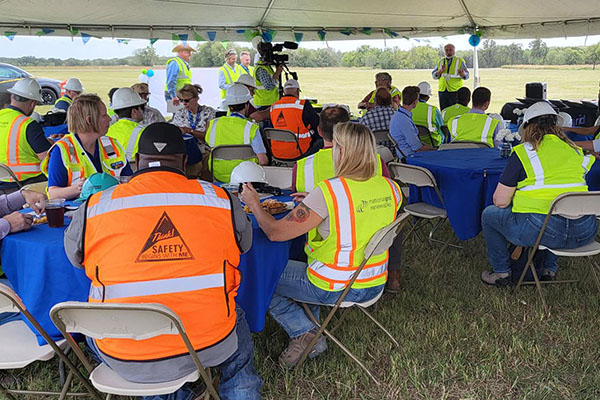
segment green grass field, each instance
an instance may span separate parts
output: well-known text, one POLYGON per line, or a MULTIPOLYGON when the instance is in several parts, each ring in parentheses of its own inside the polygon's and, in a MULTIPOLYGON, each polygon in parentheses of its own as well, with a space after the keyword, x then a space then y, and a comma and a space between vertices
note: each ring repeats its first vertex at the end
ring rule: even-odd
MULTIPOLYGON (((589 69, 536 69, 528 67, 520 69, 509 68, 481 69, 481 84, 492 90, 492 102, 489 111, 499 113, 503 104, 525 95, 525 83, 530 82, 547 82, 549 99, 598 99, 598 84, 600 80, 600 72, 589 69)), ((374 74, 378 71, 367 69, 326 68, 324 69, 297 69, 304 97, 316 98, 323 103, 332 103, 347 104, 355 111, 359 101, 374 88, 374 74)), ((40 67, 27 69, 33 74, 50 78, 63 79, 74 77, 80 78, 88 92, 97 93, 107 100, 107 92, 112 87, 129 86, 137 81, 141 67, 40 67)), ((422 81, 429 81, 433 88, 432 104, 438 105, 437 92, 437 83, 432 79, 430 70, 390 70, 394 85, 400 88, 409 85, 415 85, 422 81)), ((472 78, 466 84, 472 88, 472 78)), ((40 107, 41 112, 45 112, 46 107, 40 107)))

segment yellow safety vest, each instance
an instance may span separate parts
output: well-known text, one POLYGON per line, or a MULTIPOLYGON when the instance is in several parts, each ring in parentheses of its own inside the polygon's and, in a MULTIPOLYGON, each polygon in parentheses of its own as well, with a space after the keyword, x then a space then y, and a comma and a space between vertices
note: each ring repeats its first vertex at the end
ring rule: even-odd
MULTIPOLYGON (((297 161, 296 172, 296 191, 301 192, 309 192, 313 190, 315 186, 326 179, 330 179, 336 176, 334 168, 333 159, 332 148, 320 149, 317 153, 301 159, 297 161)), ((382 176, 382 167, 380 155, 377 154, 377 161, 376 175, 382 176)))
POLYGON ((445 125, 448 125, 450 120, 457 116, 465 114, 471 109, 467 106, 462 105, 457 103, 442 110, 442 118, 445 125))
POLYGON ((86 179, 93 174, 99 172, 105 172, 118 178, 127 164, 125 156, 125 152, 117 140, 104 136, 100 137, 99 142, 100 159, 103 171, 97 171, 96 168, 83 147, 73 133, 69 133, 53 145, 42 162, 41 167, 43 173, 48 177, 48 164, 51 151, 56 146, 59 148, 63 164, 68 173, 68 180, 67 187, 76 184, 81 179, 86 179))
MULTIPOLYGON (((237 64, 234 64, 233 69, 228 63, 224 63, 219 69, 220 72, 222 72, 225 78, 225 83, 228 85, 235 83, 241 74, 245 73, 243 69, 237 64)), ((226 95, 226 90, 221 88, 220 93, 221 99, 224 99, 226 95)))
POLYGON ((240 68, 241 68, 243 74, 248 74, 253 77, 254 77, 254 73, 255 69, 254 67, 250 65, 246 68, 248 68, 248 71, 246 71, 244 67, 240 64, 240 68))
MULTIPOLYGON (((391 86, 391 90, 390 91, 392 99, 396 96, 399 96, 401 101, 402 95, 402 94, 400 90, 396 87, 395 86, 391 86)), ((373 90, 368 102, 372 104, 376 103, 375 102, 375 98, 376 92, 378 90, 373 90)), ((393 105, 393 100, 392 103, 393 105)))
MULTIPOLYGON (((443 91, 455 92, 463 86, 463 78, 459 76, 459 71, 462 66, 466 67, 466 64, 463 58, 456 56, 452 58, 451 63, 448 69, 441 75, 439 79, 438 90, 443 91)), ((438 63, 437 68, 438 70, 442 69, 446 62, 446 58, 442 58, 438 63)))
POLYGON ((129 161, 133 161, 138 151, 138 143, 144 128, 139 123, 125 118, 121 118, 110 126, 108 131, 107 136, 114 138, 125 148, 127 159, 129 161))
POLYGON ((110 107, 107 108, 107 114, 112 118, 114 114, 115 116, 115 111, 110 107))
MULTIPOLYGON (((327 238, 322 238, 317 228, 309 231, 305 251, 308 257, 307 275, 309 280, 316 286, 326 291, 339 291, 344 289, 364 259, 364 250, 374 233, 393 222, 402 202, 402 196, 399 187, 393 180, 379 176, 375 176, 368 180, 361 182, 339 177, 326 180, 318 184, 324 196, 328 210, 330 232, 327 238)), ((385 284, 387 276, 388 250, 370 258, 352 287, 356 289, 368 288, 385 284)))
MULTIPOLYGON (((178 65, 178 73, 175 90, 177 91, 187 84, 192 84, 192 73, 187 64, 184 60, 179 57, 175 57, 167 60, 167 66, 172 62, 176 62, 178 65)), ((165 92, 168 92, 167 82, 165 80, 165 92)))
MULTIPOLYGON (((6 164, 15 174, 20 181, 41 175, 40 160, 35 152, 27 141, 26 132, 28 125, 34 122, 31 118, 18 111, 11 108, 0 109, 0 163, 6 164)), ((2 182, 10 182, 13 180, 7 179, 2 182)))
POLYGON ((581 148, 574 149, 565 142, 553 134, 546 134, 536 150, 528 143, 521 144, 514 147, 513 151, 516 153, 526 172, 526 179, 519 182, 513 200, 512 211, 518 213, 532 213, 547 214, 553 200, 562 193, 571 192, 582 192, 589 191, 584 177, 596 159, 592 156, 584 156, 581 148))
POLYGON ((67 96, 65 95, 63 95, 63 96, 56 100, 55 105, 54 103, 55 108, 59 102, 63 101, 67 103, 68 103, 69 106, 72 105, 73 100, 67 96))
MULTIPOLYGON (((421 125, 427 127, 431 133, 431 137, 435 146, 439 146, 442 142, 442 138, 438 130, 435 120, 437 109, 438 108, 425 102, 419 101, 416 106, 412 111, 412 119, 415 125, 421 125)), ((427 144, 431 144, 428 136, 420 136, 421 142, 427 144)))
MULTIPOLYGON (((223 145, 250 145, 257 134, 259 129, 258 125, 241 118, 224 116, 210 121, 205 139, 206 143, 212 148, 223 145)), ((221 182, 229 182, 232 169, 244 160, 240 159, 236 160, 222 160, 216 159, 212 163, 212 153, 209 159, 209 168, 212 164, 212 173, 214 178, 221 182)), ((258 159, 254 157, 248 160, 258 163, 258 159)))
POLYGON ((467 113, 454 118, 450 122, 450 132, 452 137, 452 141, 474 141, 485 142, 493 146, 494 146, 493 136, 495 129, 499 122, 499 121, 485 114, 467 113))
MULTIPOLYGON (((274 103, 280 99, 279 92, 277 85, 272 90, 261 89, 255 89, 253 101, 255 107, 270 106, 274 103)), ((263 85, 258 78, 257 73, 259 69, 263 69, 267 71, 271 77, 275 74, 271 66, 258 63, 255 68, 254 73, 254 77, 256 86, 259 87, 263 85)))

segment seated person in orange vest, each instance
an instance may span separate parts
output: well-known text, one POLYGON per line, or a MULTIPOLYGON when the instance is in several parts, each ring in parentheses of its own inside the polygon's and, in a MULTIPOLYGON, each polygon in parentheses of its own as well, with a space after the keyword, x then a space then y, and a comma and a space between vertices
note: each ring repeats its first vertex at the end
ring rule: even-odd
MULTIPOLYGON (((186 164, 186 148, 179 128, 167 123, 155 123, 144 129, 136 158, 139 169, 129 182, 90 196, 86 205, 79 208, 65 234, 65 251, 74 266, 85 269, 87 275, 92 281, 89 301, 111 303, 160 303, 170 308, 180 317, 200 360, 205 367, 218 367, 221 373, 219 392, 222 399, 260 399, 261 381, 253 368, 253 344, 243 311, 235 303, 236 289, 241 279, 238 269, 240 254, 249 250, 252 242, 252 227, 237 198, 230 196, 225 190, 205 181, 187 179, 183 171, 186 164)), ((196 368, 181 338, 174 335, 164 335, 146 340, 87 339, 91 350, 125 380, 142 383, 163 382, 181 378, 193 372, 196 368)), ((163 395, 152 399, 193 398, 188 387, 184 386, 172 395, 163 395)))
MULTIPOLYGON (((17 178, 23 185, 47 180, 40 168, 40 161, 45 157, 52 144, 45 138, 42 128, 39 123, 30 117, 34 111, 37 102, 42 102, 40 85, 35 79, 25 78, 16 82, 14 86, 7 91, 11 94, 10 104, 0 110, 0 163, 5 164, 14 172, 17 178)), ((0 184, 0 192, 10 193, 19 189, 19 185, 11 180, 2 180, 0 184)))
POLYGON ((288 130, 294 133, 298 138, 298 144, 276 141, 271 141, 271 148, 273 156, 277 158, 293 160, 313 153, 318 149, 316 144, 311 150, 312 135, 316 132, 319 122, 319 117, 309 101, 299 99, 300 89, 298 81, 290 79, 284 83, 283 88, 284 92, 282 97, 271 106, 270 111, 271 121, 274 129, 279 129, 288 130))
POLYGON ((68 128, 70 133, 54 144, 42 164, 42 170, 48 177, 48 192, 49 198, 57 198, 74 199, 79 197, 86 178, 97 172, 105 172, 115 177, 132 175, 132 170, 127 161, 125 151, 116 139, 105 136, 109 128, 111 118, 107 114, 106 106, 96 94, 82 94, 72 104, 67 115, 68 128))
POLYGON ((472 107, 470 111, 454 118, 447 123, 451 134, 451 141, 470 141, 485 142, 492 146, 495 146, 495 138, 499 129, 499 121, 488 115, 484 112, 488 109, 491 99, 491 91, 487 88, 483 87, 479 87, 473 91, 472 98, 472 107))
MULTIPOLYGON (((297 302, 309 303, 312 313, 319 319, 319 304, 335 304, 355 270, 361 264, 365 247, 375 232, 393 222, 400 207, 402 199, 400 188, 393 180, 377 175, 377 160, 373 134, 366 126, 356 123, 347 122, 337 124, 334 129, 333 142, 333 160, 338 177, 324 180, 293 210, 283 219, 277 220, 261 208, 258 194, 250 184, 245 184, 241 196, 253 213, 260 227, 271 241, 286 241, 308 233, 308 239, 305 249, 309 263, 290 260, 280 278, 269 307, 270 313, 292 339, 280 356, 280 363, 287 367, 295 366, 302 353, 315 336, 317 328, 297 302), (378 207, 368 207, 369 202, 378 207)), ((387 278, 388 252, 370 258, 347 296, 345 301, 364 302, 381 295, 387 278)), ((325 338, 321 336, 309 357, 313 358, 327 349, 325 338)))

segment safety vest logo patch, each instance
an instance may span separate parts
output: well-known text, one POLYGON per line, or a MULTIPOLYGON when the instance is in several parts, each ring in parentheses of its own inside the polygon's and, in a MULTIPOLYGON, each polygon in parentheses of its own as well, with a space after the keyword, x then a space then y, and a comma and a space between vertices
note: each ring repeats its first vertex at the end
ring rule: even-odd
POLYGON ((194 257, 179 232, 165 211, 160 218, 157 224, 149 236, 144 246, 138 256, 135 262, 149 262, 162 261, 185 260, 193 260, 194 257))
POLYGON ((283 111, 280 111, 280 113, 276 119, 275 126, 286 126, 286 120, 283 114, 283 111))

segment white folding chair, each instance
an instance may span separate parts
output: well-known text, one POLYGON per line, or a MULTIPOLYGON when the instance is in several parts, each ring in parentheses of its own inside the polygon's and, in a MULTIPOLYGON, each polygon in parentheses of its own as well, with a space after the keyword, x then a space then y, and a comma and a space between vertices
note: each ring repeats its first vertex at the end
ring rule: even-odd
POLYGON ((95 388, 104 393, 119 395, 128 396, 149 396, 173 393, 180 388, 187 382, 195 382, 201 375, 206 385, 207 389, 214 399, 220 399, 207 372, 202 365, 191 343, 180 319, 172 310, 162 304, 130 304, 108 303, 64 302, 56 305, 50 310, 50 317, 57 327, 67 340, 72 349, 90 374, 90 380, 95 388), (94 369, 70 334, 72 332, 80 333, 95 339, 109 338, 142 340, 162 335, 180 335, 193 361, 197 368, 191 373, 179 379, 160 383, 138 383, 127 381, 121 377, 103 362, 94 369))
POLYGON ((573 282, 577 282, 577 280, 540 281, 533 263, 533 259, 537 250, 547 250, 558 256, 569 257, 588 257, 589 261, 590 270, 600 294, 600 266, 592 257, 600 254, 600 242, 594 241, 581 247, 570 249, 552 249, 540 244, 542 238, 547 226, 550 217, 554 215, 559 215, 572 218, 576 218, 588 215, 600 215, 600 192, 572 192, 561 194, 555 198, 551 205, 535 243, 530 252, 527 263, 516 286, 518 288, 526 284, 535 284, 546 314, 549 315, 549 310, 544 297, 541 287, 541 283, 548 284, 556 284, 573 282), (524 282, 524 277, 529 269, 532 273, 535 282, 524 282))
POLYGON ((376 148, 377 154, 379 154, 382 160, 387 164, 393 161, 394 161, 395 158, 390 149, 385 146, 377 145, 376 148))
POLYGON ((266 174, 266 178, 269 185, 283 189, 290 189, 292 186, 293 168, 286 167, 266 166, 262 166, 266 174))
POLYGON ((289 143, 295 143, 299 154, 301 154, 297 157, 292 159, 285 159, 276 157, 272 154, 272 160, 284 166, 293 166, 297 159, 304 157, 299 143, 298 136, 293 132, 289 130, 277 129, 272 128, 268 128, 264 130, 266 139, 271 143, 271 141, 277 141, 289 143))
MULTIPOLYGON (((211 154, 210 171, 214 171, 214 162, 222 160, 249 160, 257 157, 252 149, 251 145, 223 145, 215 147, 211 150, 211 154)), ((213 181, 215 180, 213 177, 213 181)))
POLYGON ((0 370, 21 369, 36 361, 47 361, 53 358, 55 354, 70 368, 61 392, 56 392, 25 390, 8 389, 0 385, 0 393, 5 394, 10 400, 15 400, 14 394, 51 396, 52 395, 58 396, 61 400, 69 396, 81 395, 82 393, 68 393, 74 372, 92 394, 98 394, 67 357, 63 351, 67 346, 66 340, 54 341, 29 312, 17 294, 8 286, 0 283, 0 313, 7 312, 20 312, 46 340, 47 344, 39 346, 36 335, 23 320, 19 319, 0 325, 0 370))
POLYGON ((375 130, 377 131, 372 131, 373 135, 374 135, 376 144, 379 144, 383 142, 389 141, 388 134, 389 136, 389 131, 387 130, 375 130))
POLYGON ((318 341, 321 335, 324 334, 336 344, 347 355, 358 364, 375 383, 379 385, 379 382, 367 367, 344 345, 333 334, 341 325, 348 310, 355 307, 359 309, 385 333, 393 343, 397 349, 400 349, 400 345, 390 332, 365 309, 376 303, 382 295, 383 291, 376 297, 368 301, 361 303, 350 302, 344 300, 355 281, 360 274, 370 257, 381 254, 389 249, 402 228, 406 219, 410 215, 406 213, 402 213, 389 225, 377 231, 372 237, 364 250, 364 259, 335 304, 325 306, 333 307, 321 324, 316 319, 308 307, 307 303, 301 303, 307 315, 319 328, 318 332, 304 351, 295 369, 299 370, 311 351, 318 341), (335 314, 340 308, 345 309, 336 324, 331 330, 326 330, 335 314))
POLYGON ((488 143, 475 141, 453 141, 453 142, 441 144, 438 150, 440 151, 444 150, 459 149, 482 148, 489 148, 493 147, 488 143))

